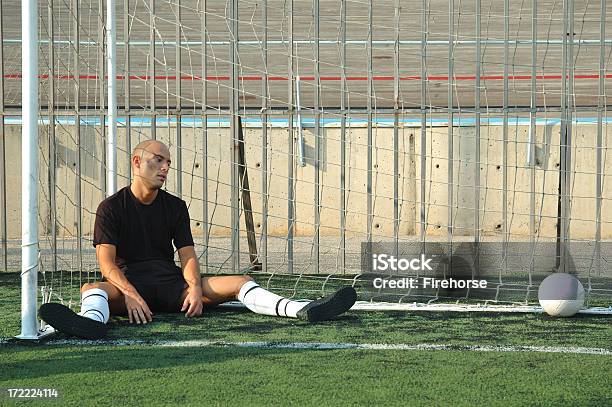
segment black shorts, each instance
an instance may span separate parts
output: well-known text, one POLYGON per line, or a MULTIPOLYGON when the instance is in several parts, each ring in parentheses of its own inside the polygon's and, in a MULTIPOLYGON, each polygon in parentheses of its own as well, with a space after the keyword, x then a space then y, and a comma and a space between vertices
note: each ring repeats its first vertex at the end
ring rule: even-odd
POLYGON ((184 290, 189 286, 181 276, 174 281, 154 284, 141 282, 127 278, 145 301, 152 312, 179 312, 182 305, 182 297, 184 290))

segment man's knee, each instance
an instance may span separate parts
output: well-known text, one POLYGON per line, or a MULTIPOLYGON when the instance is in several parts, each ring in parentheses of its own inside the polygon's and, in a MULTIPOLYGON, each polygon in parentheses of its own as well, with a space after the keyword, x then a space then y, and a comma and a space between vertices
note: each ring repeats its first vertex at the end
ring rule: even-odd
POLYGON ((96 282, 92 283, 84 283, 80 290, 81 292, 82 293, 90 289, 94 289, 97 288, 102 289, 101 285, 99 282, 96 282))
POLYGON ((108 296, 108 301, 112 301, 120 297, 121 297, 121 292, 113 285, 108 282, 94 282, 92 283, 85 283, 81 288, 81 293, 91 289, 100 289, 106 292, 108 296))

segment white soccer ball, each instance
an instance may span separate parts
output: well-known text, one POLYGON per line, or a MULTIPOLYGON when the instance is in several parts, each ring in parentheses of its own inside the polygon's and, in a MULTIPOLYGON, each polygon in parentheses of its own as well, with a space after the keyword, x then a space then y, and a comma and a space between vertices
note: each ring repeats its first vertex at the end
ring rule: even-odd
POLYGON ((573 316, 584 307, 584 301, 585 295, 584 288, 578 279, 572 275, 564 273, 554 273, 544 279, 539 287, 538 294, 539 302, 543 309, 548 315, 558 317, 566 317, 573 316))

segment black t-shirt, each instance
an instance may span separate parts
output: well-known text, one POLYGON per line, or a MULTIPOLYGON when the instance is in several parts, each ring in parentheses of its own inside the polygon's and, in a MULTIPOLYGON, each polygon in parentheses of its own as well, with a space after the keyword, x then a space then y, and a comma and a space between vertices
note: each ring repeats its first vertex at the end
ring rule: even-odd
POLYGON ((177 250, 183 247, 194 245, 190 227, 189 214, 185 201, 160 189, 152 204, 146 205, 137 200, 128 185, 101 202, 96 212, 93 245, 110 244, 116 246, 116 264, 130 279, 154 284, 171 281, 181 274, 181 269, 175 265, 172 241, 177 250))

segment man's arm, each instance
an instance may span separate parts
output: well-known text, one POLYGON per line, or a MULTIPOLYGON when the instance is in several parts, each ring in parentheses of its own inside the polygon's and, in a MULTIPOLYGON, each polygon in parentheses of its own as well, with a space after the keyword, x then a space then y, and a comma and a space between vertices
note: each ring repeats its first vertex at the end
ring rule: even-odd
POLYGON ((102 275, 112 284, 120 290, 124 294, 131 292, 136 291, 134 287, 127 279, 124 274, 115 263, 116 251, 116 246, 109 244, 98 244, 96 247, 96 254, 102 275))
POLYGON ((121 291, 124 296, 127 311, 130 323, 135 322, 139 324, 141 323, 145 324, 152 321, 152 313, 144 300, 115 263, 116 253, 116 247, 111 244, 98 244, 96 247, 96 254, 102 275, 114 286, 121 291))
POLYGON ((187 311, 186 316, 188 317, 201 315, 203 307, 202 294, 202 283, 198 260, 195 251, 194 246, 185 246, 178 250, 183 276, 188 285, 188 292, 182 307, 181 311, 187 311))

